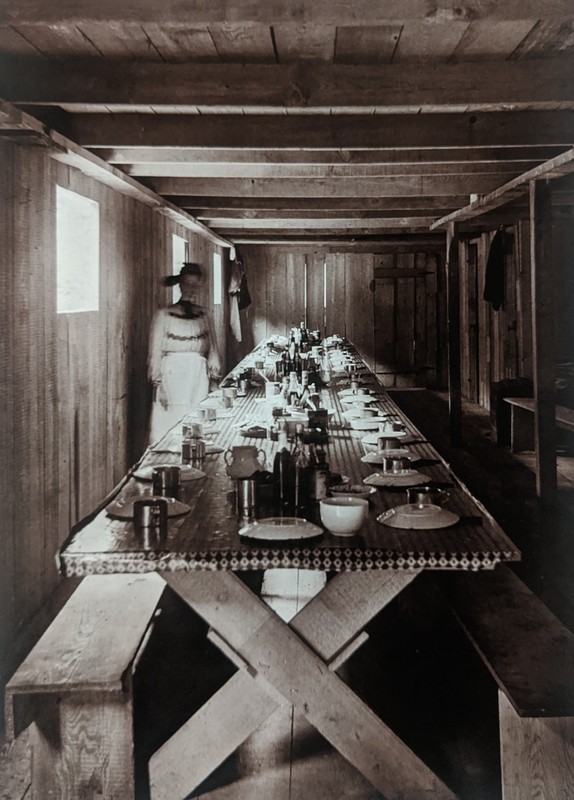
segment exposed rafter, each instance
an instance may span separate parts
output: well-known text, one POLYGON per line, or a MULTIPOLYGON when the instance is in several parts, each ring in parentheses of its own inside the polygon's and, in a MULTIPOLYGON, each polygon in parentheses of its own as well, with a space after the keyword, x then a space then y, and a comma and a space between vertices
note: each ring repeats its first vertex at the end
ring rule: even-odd
POLYGON ((422 71, 417 64, 350 65, 328 64, 266 65, 133 63, 123 64, 120 70, 113 63, 102 61, 96 65, 68 60, 64 65, 5 59, 0 77, 0 96, 19 104, 56 105, 73 112, 119 110, 128 106, 141 111, 175 108, 194 113, 228 113, 244 111, 274 113, 300 109, 340 113, 474 111, 573 109, 574 103, 569 77, 574 71, 574 62, 564 58, 525 62, 430 64, 422 71))
MULTIPOLYGON (((290 23, 295 25, 322 24, 337 26, 370 26, 409 19, 426 20, 430 24, 441 21, 469 21, 487 18, 500 20, 568 19, 572 14, 571 0, 463 0, 454 4, 449 0, 441 0, 431 3, 426 0, 356 0, 352 3, 334 3, 330 0, 294 0, 288 3, 272 0, 265 3, 255 0, 162 0, 161 17, 164 24, 208 25, 218 23, 238 24, 247 23, 269 25, 290 23)), ((127 5, 110 0, 98 0, 98 4, 85 0, 10 0, 5 0, 0 7, 0 24, 14 24, 102 22, 119 23, 135 19, 141 22, 156 22, 158 17, 157 0, 132 0, 127 5)))
POLYGON ((541 164, 466 206, 434 222, 431 226, 431 230, 446 227, 450 223, 459 222, 477 217, 506 204, 527 193, 529 189, 531 181, 555 179, 574 172, 574 147, 565 153, 541 164))

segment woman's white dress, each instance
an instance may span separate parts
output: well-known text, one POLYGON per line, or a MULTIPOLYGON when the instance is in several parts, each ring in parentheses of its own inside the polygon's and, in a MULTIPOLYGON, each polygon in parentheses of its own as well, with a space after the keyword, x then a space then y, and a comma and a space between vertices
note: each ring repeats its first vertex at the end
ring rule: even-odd
POLYGON ((153 319, 148 362, 148 374, 155 387, 151 416, 149 441, 151 445, 156 442, 187 413, 209 394, 209 378, 220 375, 220 365, 210 318, 207 312, 199 306, 193 306, 197 313, 193 318, 179 315, 179 303, 157 311, 153 319), (168 401, 165 409, 161 402, 161 395, 168 401))

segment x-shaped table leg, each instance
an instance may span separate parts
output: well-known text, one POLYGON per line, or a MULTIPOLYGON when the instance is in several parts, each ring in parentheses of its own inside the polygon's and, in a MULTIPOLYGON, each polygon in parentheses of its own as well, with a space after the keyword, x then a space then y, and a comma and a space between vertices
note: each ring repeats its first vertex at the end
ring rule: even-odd
POLYGON ((389 800, 419 800, 424 797, 440 800, 455 800, 455 796, 440 780, 348 687, 329 666, 349 646, 366 623, 419 574, 415 570, 340 573, 287 624, 283 621, 231 572, 179 572, 162 575, 166 581, 214 630, 223 650, 243 667, 150 759, 150 781, 153 800, 173 800, 185 797, 251 734, 279 705, 288 703, 302 711, 312 725, 389 800))

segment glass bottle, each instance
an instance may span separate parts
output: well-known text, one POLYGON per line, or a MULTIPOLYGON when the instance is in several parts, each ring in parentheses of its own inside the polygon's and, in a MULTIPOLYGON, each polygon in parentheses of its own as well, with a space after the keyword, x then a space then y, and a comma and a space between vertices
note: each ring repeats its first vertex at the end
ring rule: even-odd
POLYGON ((293 457, 289 449, 289 444, 286 431, 281 429, 278 434, 278 449, 274 459, 273 470, 273 479, 275 496, 279 509, 279 514, 289 516, 294 513, 295 466, 293 457))

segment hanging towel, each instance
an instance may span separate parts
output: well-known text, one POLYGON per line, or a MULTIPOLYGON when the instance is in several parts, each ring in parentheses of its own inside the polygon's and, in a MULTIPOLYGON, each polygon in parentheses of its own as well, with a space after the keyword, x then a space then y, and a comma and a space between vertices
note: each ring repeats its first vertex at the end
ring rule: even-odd
POLYGON ((483 299, 491 303, 494 310, 499 310, 504 303, 505 289, 505 271, 506 237, 503 230, 498 230, 492 240, 488 255, 485 276, 483 299))
POLYGON ((241 323, 239 311, 239 302, 242 279, 244 274, 240 260, 235 260, 232 265, 230 281, 228 291, 230 298, 230 327, 236 341, 241 343, 242 339, 241 323))

